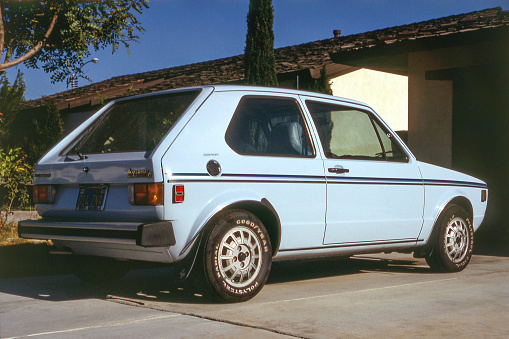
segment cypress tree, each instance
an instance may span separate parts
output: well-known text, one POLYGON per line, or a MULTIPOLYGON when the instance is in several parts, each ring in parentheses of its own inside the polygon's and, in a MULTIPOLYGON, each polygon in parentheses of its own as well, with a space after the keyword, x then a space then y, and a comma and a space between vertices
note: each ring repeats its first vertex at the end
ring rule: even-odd
POLYGON ((330 85, 330 81, 328 76, 326 66, 324 65, 320 72, 320 76, 319 79, 315 80, 313 89, 314 91, 327 94, 332 95, 332 90, 330 85))
POLYGON ((275 64, 273 24, 274 11, 272 5, 272 0, 250 0, 249 12, 247 18, 248 31, 246 37, 246 44, 244 57, 245 79, 245 84, 268 86, 278 86, 275 64))

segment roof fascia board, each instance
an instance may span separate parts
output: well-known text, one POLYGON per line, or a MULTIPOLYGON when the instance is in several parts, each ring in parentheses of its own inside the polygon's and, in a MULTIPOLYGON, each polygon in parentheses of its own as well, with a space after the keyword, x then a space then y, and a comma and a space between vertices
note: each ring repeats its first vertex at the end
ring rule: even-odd
POLYGON ((362 48, 346 50, 336 53, 331 53, 331 58, 334 63, 343 64, 359 67, 376 69, 397 74, 408 74, 408 55, 415 52, 426 51, 475 43, 500 40, 505 44, 509 39, 509 26, 502 26, 494 28, 487 28, 438 36, 433 36, 409 40, 398 41, 394 43, 362 48))

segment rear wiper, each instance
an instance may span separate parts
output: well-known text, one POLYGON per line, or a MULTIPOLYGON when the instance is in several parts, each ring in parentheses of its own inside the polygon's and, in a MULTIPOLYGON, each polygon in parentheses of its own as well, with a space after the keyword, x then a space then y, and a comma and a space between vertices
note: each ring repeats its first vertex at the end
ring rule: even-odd
POLYGON ((93 129, 93 128, 89 130, 75 146, 74 149, 75 153, 79 158, 79 160, 83 160, 89 158, 81 153, 81 148, 88 138, 93 129))
POLYGON ((84 155, 80 152, 80 148, 76 147, 75 147, 74 151, 75 149, 76 154, 79 158, 79 160, 83 160, 89 158, 85 155, 84 155))
POLYGON ((81 139, 78 141, 74 147, 75 154, 79 157, 79 160, 83 160, 88 158, 87 156, 82 154, 81 149, 90 136, 98 127, 107 116, 107 114, 102 114, 96 121, 83 135, 81 139))

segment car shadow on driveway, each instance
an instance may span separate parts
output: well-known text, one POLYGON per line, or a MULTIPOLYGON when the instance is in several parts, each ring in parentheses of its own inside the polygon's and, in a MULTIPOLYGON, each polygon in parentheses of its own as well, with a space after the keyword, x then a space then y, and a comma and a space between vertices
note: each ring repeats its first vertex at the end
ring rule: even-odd
POLYGON ((375 255, 359 255, 348 258, 342 257, 329 257, 313 259, 274 262, 268 283, 283 283, 292 281, 323 278, 342 275, 364 273, 376 271, 407 273, 431 273, 431 271, 423 259, 416 259, 409 255, 403 255, 389 256, 381 254, 375 255))
MULTIPOLYGON (((192 304, 202 304, 217 303, 213 299, 202 295, 192 282, 177 284, 172 280, 173 272, 172 267, 148 265, 144 267, 140 264, 138 269, 133 270, 125 277, 119 281, 105 286, 95 286, 84 283, 70 274, 47 275, 41 276, 27 276, 0 280, 0 293, 15 295, 31 298, 57 302, 61 301, 85 299, 113 299, 132 304, 143 304, 148 301, 153 302, 192 304)), ((312 279, 316 280, 374 272, 407 273, 415 274, 432 273, 423 259, 415 259, 410 255, 396 255, 388 256, 379 254, 375 255, 357 256, 351 258, 337 257, 273 262, 272 269, 266 285, 303 281, 312 279)), ((60 268, 55 272, 62 272, 60 268)))

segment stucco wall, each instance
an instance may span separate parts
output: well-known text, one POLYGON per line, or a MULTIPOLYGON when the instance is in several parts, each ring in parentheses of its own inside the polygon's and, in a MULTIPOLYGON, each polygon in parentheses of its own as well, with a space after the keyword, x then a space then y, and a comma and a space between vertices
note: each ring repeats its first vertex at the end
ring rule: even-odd
POLYGON ((419 159, 423 161, 450 168, 452 164, 452 94, 453 86, 452 81, 445 80, 441 81, 437 81, 425 80, 425 74, 426 68, 422 67, 426 65, 430 67, 429 53, 415 53, 410 57, 409 78, 409 123, 408 144, 415 156, 419 159))
MULTIPOLYGON (((507 62, 508 48, 499 41, 494 41, 469 45, 435 49, 430 51, 410 53, 408 59, 408 66, 409 82, 408 93, 409 101, 408 144, 418 159, 435 164, 447 167, 452 167, 453 92, 453 80, 426 80, 426 71, 445 71, 487 64, 507 62), (501 50, 500 46, 504 46, 505 51, 501 50)), ((475 82, 471 86, 479 86, 475 82)), ((471 81, 466 78, 461 81, 471 81)))
POLYGON ((408 130, 408 82, 407 77, 388 73, 365 69, 361 69, 332 79, 331 84, 333 95, 361 101, 373 107, 392 128, 397 131, 404 131, 408 130))

